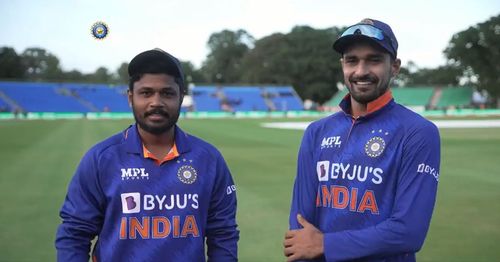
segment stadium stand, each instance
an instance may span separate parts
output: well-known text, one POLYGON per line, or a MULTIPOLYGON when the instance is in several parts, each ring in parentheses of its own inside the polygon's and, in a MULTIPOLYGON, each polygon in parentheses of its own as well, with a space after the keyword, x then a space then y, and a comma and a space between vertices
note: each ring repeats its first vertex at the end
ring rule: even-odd
POLYGON ((392 88, 392 93, 394 98, 396 102, 402 104, 406 106, 428 106, 433 95, 434 91, 434 87, 406 87, 404 88, 392 88))
POLYGON ((442 89, 442 93, 440 98, 436 106, 439 108, 443 108, 445 109, 451 107, 466 107, 471 105, 472 94, 473 92, 472 88, 466 87, 450 87, 442 89))
POLYGON ((195 86, 192 90, 192 94, 194 106, 196 111, 200 111, 211 112, 221 111, 220 99, 218 97, 218 89, 213 86, 195 86))
MULTIPOLYGON (((127 86, 111 86, 100 84, 54 83, 22 82, 0 82, 0 112, 43 112, 66 113, 109 112, 127 113, 131 111, 128 104, 126 94, 127 86)), ((304 110, 302 102, 291 86, 280 87, 270 86, 205 86, 193 86, 190 90, 190 95, 185 96, 188 103, 181 108, 181 112, 247 112, 258 111, 262 112, 283 111, 300 111, 304 110)), ((453 87, 439 88, 424 86, 391 89, 396 102, 420 111, 428 109, 445 109, 470 107, 473 93, 472 87, 453 87)), ((323 106, 326 111, 336 111, 341 100, 349 91, 345 89, 338 92, 327 102, 323 106)))
POLYGON ((235 111, 268 111, 268 108, 262 95, 260 88, 256 87, 224 87, 223 92, 226 100, 229 105, 235 111))
POLYGON ((271 100, 273 105, 272 104, 272 109, 276 111, 303 110, 302 103, 300 99, 296 94, 292 87, 267 87, 264 89, 267 96, 267 98, 271 100))
MULTIPOLYGON (((110 86, 102 84, 64 83, 5 82, 0 82, 0 108, 4 111, 13 111, 14 108, 20 112, 42 112, 65 113, 110 112, 127 113, 131 111, 127 102, 126 94, 127 86, 110 86)), ((263 112, 276 111, 299 111, 303 110, 302 102, 291 86, 278 87, 270 86, 265 87, 251 86, 193 86, 189 94, 185 98, 188 103, 181 108, 182 112, 196 111, 201 112, 244 112, 259 111, 263 112)))
POLYGON ((11 111, 10 107, 4 100, 0 98, 0 112, 9 112, 11 111))
POLYGON ((64 87, 69 89, 75 97, 75 99, 80 100, 81 103, 85 104, 93 110, 91 111, 116 112, 130 112, 131 110, 128 104, 126 94, 127 86, 110 87, 106 85, 96 85, 74 84, 65 84, 64 87))
POLYGON ((21 107, 21 110, 28 112, 86 112, 90 110, 81 104, 71 96, 68 94, 58 93, 59 84, 49 83, 29 83, 7 82, 2 82, 0 85, 0 91, 13 100, 21 107))
POLYGON ((347 88, 343 89, 345 90, 340 90, 328 101, 323 105, 326 107, 338 107, 339 104, 342 99, 346 96, 348 92, 347 88))

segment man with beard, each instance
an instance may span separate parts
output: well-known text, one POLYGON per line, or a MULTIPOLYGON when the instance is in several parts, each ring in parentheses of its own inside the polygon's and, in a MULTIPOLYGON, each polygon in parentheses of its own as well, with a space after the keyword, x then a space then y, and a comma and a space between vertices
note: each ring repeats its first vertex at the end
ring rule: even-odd
POLYGON ((415 261, 415 254, 422 246, 430 223, 435 201, 439 176, 440 154, 440 138, 436 126, 416 113, 394 102, 389 87, 391 79, 399 72, 401 62, 397 57, 398 42, 391 28, 385 23, 371 19, 365 19, 359 23, 347 28, 332 46, 340 54, 345 83, 350 93, 339 103, 342 111, 313 123, 306 129, 298 155, 298 164, 290 215, 290 230, 285 233, 284 253, 288 261, 305 260, 328 261, 415 261))
POLYGON ((182 69, 178 59, 158 48, 140 53, 130 61, 128 72, 130 77, 128 99, 136 121, 134 125, 94 146, 86 153, 69 185, 67 196, 60 212, 62 222, 58 229, 55 243, 58 261, 88 261, 92 238, 98 236, 92 252, 92 261, 206 261, 205 253, 210 261, 236 261, 239 233, 235 219, 236 209, 236 189, 229 170, 219 151, 209 144, 184 132, 176 125, 186 88, 182 69))

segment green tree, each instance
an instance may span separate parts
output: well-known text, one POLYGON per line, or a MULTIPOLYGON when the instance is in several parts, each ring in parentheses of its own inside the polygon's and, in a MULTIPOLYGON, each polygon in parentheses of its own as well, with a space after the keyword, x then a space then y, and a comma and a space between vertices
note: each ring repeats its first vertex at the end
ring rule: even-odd
POLYGON ((288 66, 292 61, 293 58, 288 55, 290 47, 285 35, 280 33, 276 33, 258 40, 255 43, 255 47, 247 53, 242 62, 243 69, 242 72, 242 82, 250 83, 269 84, 276 84, 289 85, 292 83, 292 79, 289 74, 288 66))
POLYGON ((128 70, 128 64, 127 62, 123 62, 118 68, 115 75, 116 75, 115 83, 116 82, 120 84, 128 84, 129 79, 128 70))
POLYGON ((470 79, 477 79, 477 86, 481 89, 485 89, 494 97, 496 97, 500 102, 500 14, 484 22, 471 27, 454 35, 444 52, 451 63, 459 67, 463 70, 465 76, 475 76, 470 79))
POLYGON ((0 47, 0 78, 9 79, 19 79, 23 78, 24 72, 25 71, 20 57, 13 48, 7 47, 0 47))
POLYGON ((94 72, 95 73, 90 75, 90 79, 92 82, 99 83, 110 83, 111 78, 112 80, 112 75, 109 73, 107 68, 103 67, 100 67, 94 72))
POLYGON ((26 77, 31 80, 58 80, 63 78, 63 73, 60 67, 59 59, 55 56, 44 49, 40 48, 28 48, 22 53, 21 57, 22 63, 26 70, 25 73, 26 77))
POLYGON ((241 71, 241 60, 251 47, 253 44, 254 38, 244 30, 232 31, 228 30, 224 30, 220 32, 212 34, 209 39, 207 44, 210 51, 202 67, 202 71, 207 81, 215 83, 236 83, 240 81, 241 71))
POLYGON ((72 70, 63 73, 63 78, 61 78, 65 81, 72 82, 81 82, 85 81, 85 78, 83 74, 77 70, 72 70))
POLYGON ((202 72, 201 71, 196 69, 194 65, 191 62, 187 61, 181 61, 181 65, 183 69, 185 76, 186 85, 187 85, 191 83, 199 83, 206 82, 202 72))
POLYGON ((248 82, 264 84, 281 84, 292 85, 302 99, 311 99, 322 104, 332 97, 337 91, 337 83, 342 81, 342 71, 339 61, 340 57, 332 48, 333 42, 341 31, 336 27, 325 29, 315 29, 308 26, 296 26, 289 34, 275 34, 262 38, 255 42, 255 47, 245 56, 244 61, 243 79, 248 82))
POLYGON ((449 65, 440 66, 436 68, 424 68, 418 69, 417 68, 415 72, 411 72, 408 68, 404 67, 401 68, 400 72, 394 81, 397 86, 419 86, 423 85, 428 86, 455 86, 459 85, 461 79, 463 74, 463 70, 459 67, 453 64, 447 64, 449 65))

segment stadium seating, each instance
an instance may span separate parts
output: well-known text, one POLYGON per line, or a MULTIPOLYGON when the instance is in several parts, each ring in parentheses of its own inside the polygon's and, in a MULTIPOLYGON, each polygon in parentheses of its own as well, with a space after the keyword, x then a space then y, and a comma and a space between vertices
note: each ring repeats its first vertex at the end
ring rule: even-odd
POLYGON ((197 86, 192 89, 193 100, 195 107, 196 111, 201 111, 210 112, 221 111, 220 101, 217 95, 217 88, 213 86, 197 86))
POLYGON ((4 100, 0 98, 0 112, 7 112, 11 111, 11 109, 9 105, 4 101, 2 101, 4 100))
POLYGON ((279 111, 299 110, 303 110, 302 102, 301 102, 299 97, 296 94, 292 87, 265 87, 265 91, 270 99, 274 105, 274 110, 279 111))
POLYGON ((464 87, 449 87, 442 90, 442 94, 436 106, 439 108, 447 108, 452 106, 455 107, 465 107, 470 105, 473 91, 472 88, 464 87))
POLYGON ((235 111, 267 111, 268 108, 263 97, 262 96, 260 88, 256 87, 224 87, 223 92, 228 103, 233 109, 235 111))
MULTIPOLYGON (((112 112, 127 113, 131 111, 127 102, 126 93, 127 86, 112 86, 100 84, 54 83, 22 82, 0 82, 0 111, 12 111, 18 105, 23 112, 52 112, 56 113, 71 112, 77 113, 98 112, 112 112)), ((302 102, 291 86, 280 87, 272 86, 210 86, 206 85, 191 87, 192 106, 181 108, 182 112, 192 111, 199 112, 247 112, 258 111, 262 112, 275 111, 299 111, 303 110, 302 102)), ((443 89, 439 88, 418 86, 407 88, 392 88, 393 98, 399 103, 414 108, 445 108, 456 107, 461 108, 470 106, 473 89, 466 87, 448 87, 443 89)), ((345 89, 338 92, 324 105, 326 110, 335 110, 343 97, 347 94, 349 90, 345 89)))
POLYGON ((126 94, 127 86, 110 87, 107 85, 98 85, 76 84, 66 84, 65 87, 71 90, 77 99, 81 99, 87 102, 91 103, 92 111, 117 112, 130 112, 131 110, 128 104, 126 94))
POLYGON ((346 88, 344 90, 340 90, 328 101, 324 104, 324 106, 331 107, 337 107, 343 98, 347 95, 348 91, 346 88))
POLYGON ((15 101, 25 112, 86 112, 90 110, 80 103, 71 96, 67 94, 58 93, 60 86, 59 84, 49 83, 28 83, 6 82, 0 82, 0 90, 7 96, 15 101))
POLYGON ((434 91, 434 87, 406 87, 404 88, 392 88, 392 93, 395 101, 400 104, 407 106, 425 106, 429 105, 431 99, 434 91))

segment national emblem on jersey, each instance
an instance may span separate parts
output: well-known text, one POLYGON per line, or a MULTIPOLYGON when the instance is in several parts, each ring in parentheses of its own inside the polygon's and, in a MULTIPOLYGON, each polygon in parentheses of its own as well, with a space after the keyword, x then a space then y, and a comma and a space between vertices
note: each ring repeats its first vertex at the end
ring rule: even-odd
POLYGON ((191 184, 195 182, 197 178, 197 173, 195 169, 192 166, 188 165, 182 165, 184 166, 180 167, 177 173, 177 175, 180 181, 186 184, 191 184))
POLYGON ((373 158, 376 157, 380 156, 383 152, 385 148, 385 142, 383 138, 376 136, 378 137, 373 137, 369 140, 367 142, 365 145, 365 151, 368 156, 373 158))

